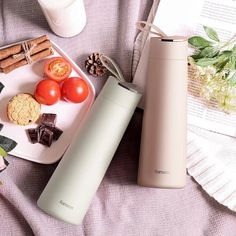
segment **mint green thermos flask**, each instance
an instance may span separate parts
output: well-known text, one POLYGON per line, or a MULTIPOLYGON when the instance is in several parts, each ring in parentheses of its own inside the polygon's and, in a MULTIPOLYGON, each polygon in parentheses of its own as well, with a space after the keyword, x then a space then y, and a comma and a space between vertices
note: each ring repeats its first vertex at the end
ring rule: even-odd
POLYGON ((92 107, 90 111, 85 118, 78 136, 75 139, 66 152, 41 195, 37 203, 42 210, 50 215, 67 222, 74 224, 79 224, 81 223, 92 200, 102 180, 116 150, 128 125, 137 105, 140 101, 141 95, 135 85, 125 82, 119 82, 115 77, 110 76, 92 107))

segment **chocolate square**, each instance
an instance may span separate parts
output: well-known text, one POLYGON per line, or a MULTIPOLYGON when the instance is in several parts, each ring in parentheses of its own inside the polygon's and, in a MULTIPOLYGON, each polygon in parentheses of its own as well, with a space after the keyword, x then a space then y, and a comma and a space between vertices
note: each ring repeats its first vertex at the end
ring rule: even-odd
POLYGON ((55 141, 59 139, 63 132, 62 130, 56 127, 52 127, 48 126, 47 128, 51 131, 53 132, 53 140, 55 140, 55 141))
POLYGON ((55 126, 57 115, 52 113, 43 113, 41 119, 41 124, 48 126, 55 126))
POLYGON ((32 129, 34 128, 30 129, 27 130, 28 136, 31 142, 34 144, 38 142, 38 130, 36 129, 32 129))
POLYGON ((39 143, 40 143, 49 147, 51 146, 53 138, 53 132, 49 130, 49 129, 45 127, 46 128, 44 128, 39 132, 41 132, 40 137, 39 143))

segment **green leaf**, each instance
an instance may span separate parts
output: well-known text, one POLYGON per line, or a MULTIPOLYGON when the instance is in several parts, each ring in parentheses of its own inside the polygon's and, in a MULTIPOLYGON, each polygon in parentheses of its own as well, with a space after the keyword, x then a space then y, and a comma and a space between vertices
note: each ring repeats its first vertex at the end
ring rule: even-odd
POLYGON ((236 70, 236 55, 234 58, 233 56, 231 61, 233 65, 232 64, 232 69, 236 70))
POLYGON ((236 72, 229 78, 229 82, 231 86, 235 85, 236 83, 236 72))
POLYGON ((209 38, 217 42, 221 41, 219 40, 217 32, 212 28, 205 26, 203 26, 204 30, 209 38))
POLYGON ((232 56, 233 52, 230 50, 224 50, 226 51, 222 51, 221 56, 225 58, 232 56))
POLYGON ((220 52, 222 53, 217 56, 218 60, 219 64, 220 63, 226 60, 229 61, 232 55, 232 51, 226 50, 222 52, 220 52))
POLYGON ((215 66, 217 70, 216 72, 218 73, 224 70, 224 69, 229 61, 227 58, 226 60, 218 62, 219 63, 215 64, 215 66))
POLYGON ((232 56, 234 57, 230 57, 226 66, 224 67, 229 69, 232 70, 236 70, 236 57, 232 56))
POLYGON ((5 157, 7 156, 7 152, 1 147, 0 148, 0 156, 5 157))
POLYGON ((0 135, 0 147, 4 149, 6 152, 10 152, 12 150, 16 147, 17 143, 13 140, 4 136, 0 135))
POLYGON ((219 52, 219 50, 211 46, 204 48, 198 55, 199 59, 202 58, 212 58, 218 54, 219 52))
POLYGON ((199 53, 192 55, 191 58, 195 61, 201 58, 200 53, 199 53))
POLYGON ((193 47, 199 49, 200 49, 211 46, 212 43, 211 42, 207 40, 202 37, 198 36, 194 36, 188 39, 188 43, 193 47))
POLYGON ((232 49, 233 55, 236 55, 236 45, 234 45, 234 47, 232 49))
POLYGON ((219 58, 203 58, 199 59, 196 63, 198 66, 205 67, 212 65, 218 62, 219 58))

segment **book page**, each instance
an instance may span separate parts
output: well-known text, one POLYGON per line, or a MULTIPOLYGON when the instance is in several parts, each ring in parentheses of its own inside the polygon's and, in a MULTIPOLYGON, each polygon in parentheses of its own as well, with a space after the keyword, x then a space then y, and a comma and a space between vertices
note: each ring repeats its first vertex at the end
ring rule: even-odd
MULTIPOLYGON (((184 35, 189 37, 195 35, 202 35, 204 34, 202 25, 205 25, 216 29, 221 40, 227 40, 233 37, 236 32, 236 0, 187 0, 162 0, 160 3, 153 23, 162 29, 166 33, 169 35, 184 35)), ((189 69, 188 100, 188 124, 196 126, 224 134, 236 137, 236 113, 227 114, 219 110, 214 103, 208 104, 200 97, 200 82, 193 79, 195 71, 189 69)), ((189 53, 193 52, 190 48, 189 53)))

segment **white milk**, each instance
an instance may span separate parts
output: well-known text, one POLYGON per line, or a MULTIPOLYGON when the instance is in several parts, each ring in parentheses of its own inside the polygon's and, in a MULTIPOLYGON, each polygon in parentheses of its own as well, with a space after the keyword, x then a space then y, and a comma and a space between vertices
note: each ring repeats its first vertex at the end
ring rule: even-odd
POLYGON ((86 15, 83 0, 38 0, 39 3, 49 24, 50 27, 54 33, 62 37, 72 37, 80 33, 83 29, 86 24, 86 15))

